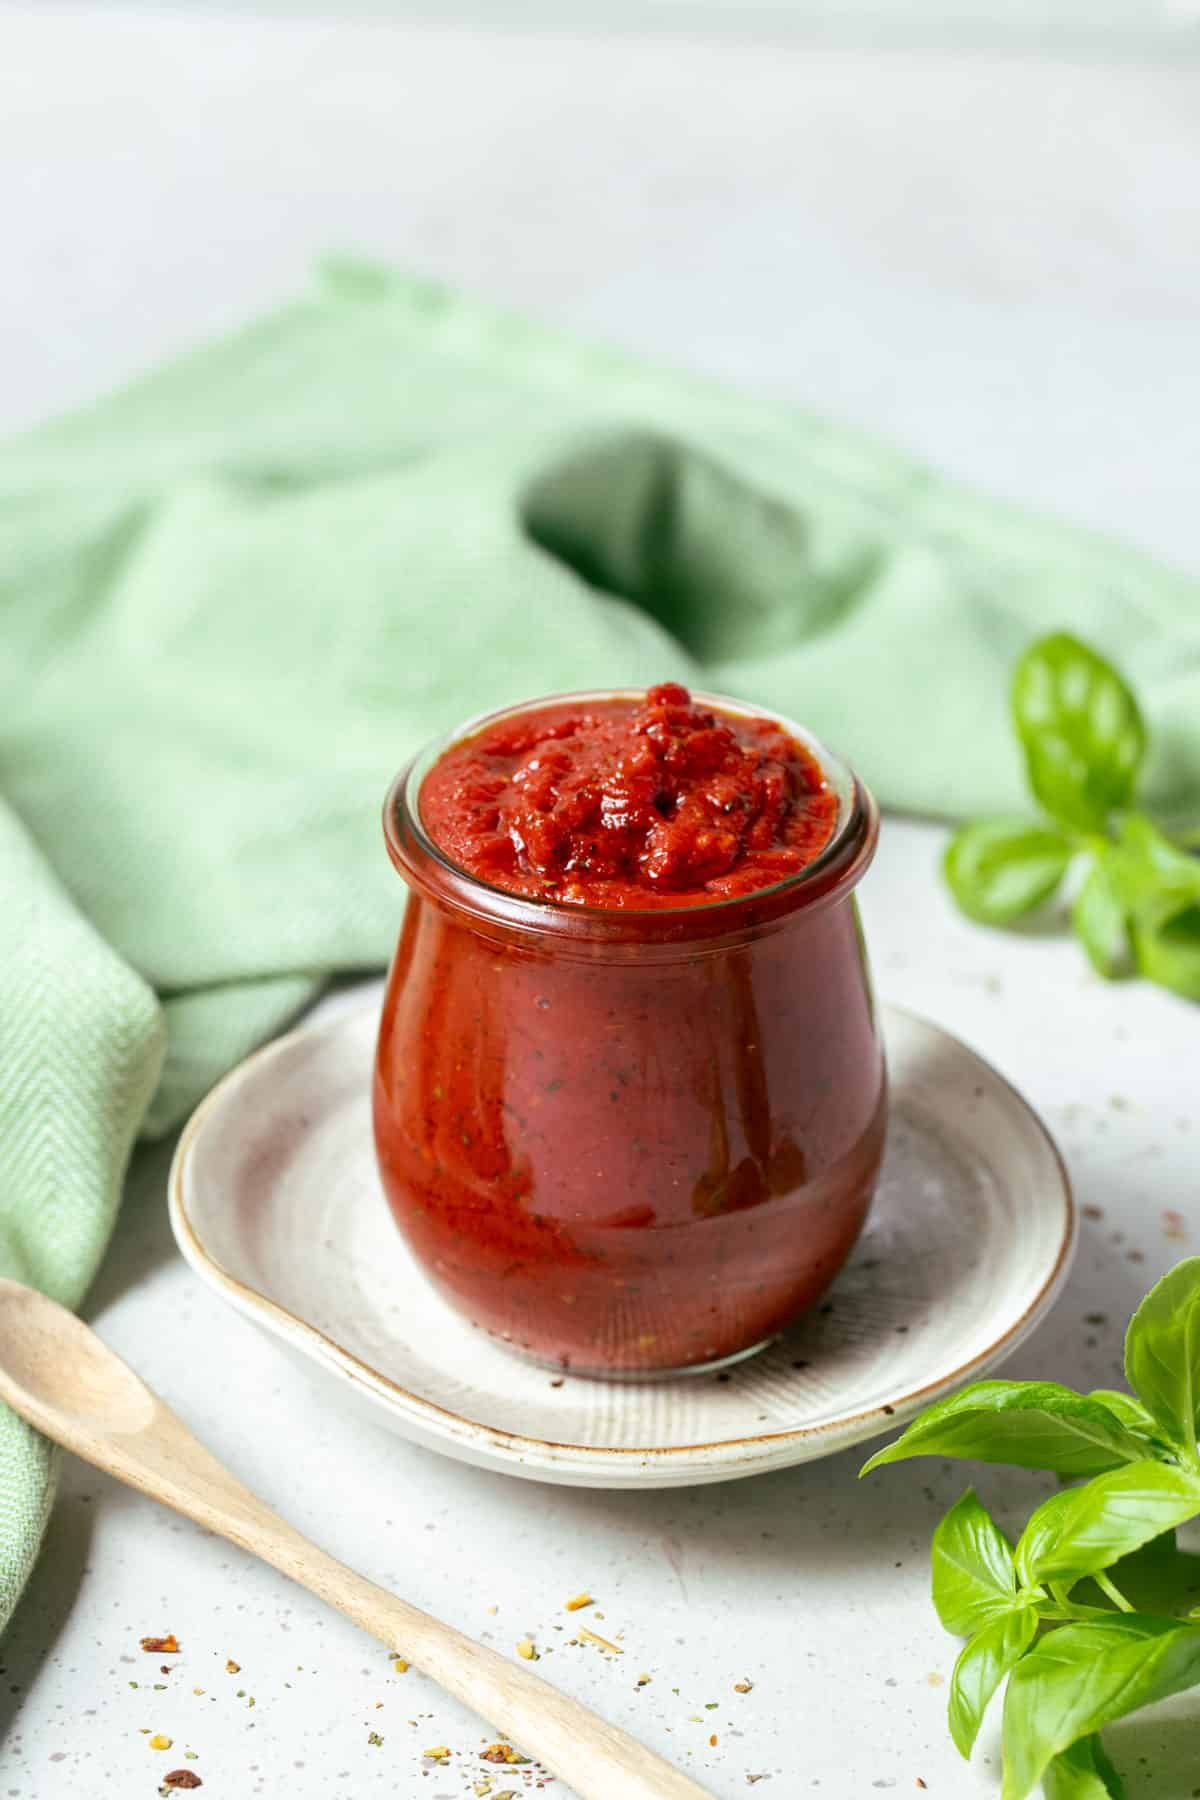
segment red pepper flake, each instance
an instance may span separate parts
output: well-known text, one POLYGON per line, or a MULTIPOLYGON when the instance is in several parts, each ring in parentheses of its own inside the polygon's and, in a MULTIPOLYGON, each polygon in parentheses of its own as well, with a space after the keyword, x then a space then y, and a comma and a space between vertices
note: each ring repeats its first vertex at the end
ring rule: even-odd
POLYGON ((716 1733, 710 1735, 709 1742, 710 1747, 716 1747, 718 1743, 718 1737, 716 1733))
POLYGON ((240 1673, 241 1665, 232 1659, 227 1659, 225 1666, 226 1673, 235 1674, 240 1673))
POLYGON ((918 1776, 916 1779, 916 1786, 922 1790, 927 1790, 927 1785, 923 1778, 918 1776))
POLYGON ((147 1636, 140 1639, 140 1647, 144 1652, 171 1655, 179 1654, 180 1646, 174 1633, 163 1636, 147 1636))
POLYGON ((163 1778, 163 1785, 170 1789, 194 1790, 200 1788, 203 1784, 201 1777, 192 1770, 181 1768, 170 1772, 163 1778))

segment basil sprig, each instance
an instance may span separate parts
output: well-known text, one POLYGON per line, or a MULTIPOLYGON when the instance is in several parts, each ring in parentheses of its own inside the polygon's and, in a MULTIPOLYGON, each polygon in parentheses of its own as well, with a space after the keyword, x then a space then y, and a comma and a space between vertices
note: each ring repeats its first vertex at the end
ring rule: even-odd
POLYGON ((1132 1393, 1104 1389, 1086 1396, 1053 1382, 988 1380, 927 1408, 861 1471, 918 1456, 957 1457, 1051 1470, 1068 1482, 1033 1511, 1014 1547, 971 1488, 950 1510, 934 1532, 931 1557, 933 1602, 944 1627, 967 1640, 951 1677, 948 1712, 951 1736, 964 1757, 969 1757, 989 1703, 1004 1680, 1002 1800, 1024 1800, 1041 1784, 1045 1800, 1121 1800, 1123 1787, 1097 1735, 1102 1728, 1136 1709, 1200 1683, 1200 1608, 1195 1608, 1193 1562, 1175 1549, 1174 1529, 1200 1513, 1200 1256, 1180 1263, 1149 1292, 1129 1322, 1124 1368, 1132 1393), (1150 1593, 1153 1610, 1138 1609, 1139 1588, 1150 1593))
POLYGON ((961 910, 980 923, 999 926, 1011 924, 1055 895, 1072 869, 1078 874, 1070 916, 1073 928, 1097 972, 1110 980, 1134 969, 1156 983, 1192 999, 1200 999, 1200 860, 1133 808, 1147 746, 1147 732, 1136 698, 1119 673, 1090 647, 1064 632, 1035 641, 1017 663, 1012 685, 1011 712, 1032 793, 1045 815, 1041 820, 988 818, 964 825, 953 836, 944 855, 944 876, 961 910))

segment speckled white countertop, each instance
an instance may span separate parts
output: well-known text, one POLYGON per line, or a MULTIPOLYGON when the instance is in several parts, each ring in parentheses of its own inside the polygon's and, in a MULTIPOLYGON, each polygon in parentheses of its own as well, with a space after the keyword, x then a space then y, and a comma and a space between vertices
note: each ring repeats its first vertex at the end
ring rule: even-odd
MULTIPOLYGON (((287 291, 314 252, 337 244, 440 272, 559 319, 782 393, 884 433, 980 484, 1113 529, 1194 567, 1200 400, 1200 75, 1196 70, 586 38, 476 37, 392 27, 207 21, 0 10, 0 179, 5 193, 5 280, 0 286, 0 427, 26 422, 287 291)), ((965 1473, 920 1463, 856 1484, 857 1453, 743 1484, 663 1494, 554 1490, 451 1464, 336 1412, 289 1362, 186 1273, 168 1236, 161 1155, 145 1167, 88 1310, 102 1331, 253 1486, 337 1555, 502 1649, 532 1631, 548 1651, 565 1597, 586 1585, 627 1652, 619 1661, 560 1642, 539 1669, 690 1768, 723 1800, 752 1791, 776 1800, 871 1800, 875 1793, 994 1794, 994 1760, 968 1772, 944 1732, 945 1683, 955 1654, 926 1601, 928 1533, 965 1473)), ((39 1573, 0 1651, 0 1800, 151 1796, 190 1749, 206 1800, 353 1800, 372 1794, 460 1800, 480 1777, 481 1725, 281 1578, 79 1465, 68 1465, 39 1573), (145 1657, 137 1639, 172 1630, 182 1657, 145 1657), (170 1754, 150 1751, 143 1727, 173 1738, 170 1754), (437 1743, 455 1752, 443 1767, 419 1757, 437 1743)), ((1009 1370, 1095 1385, 1116 1379, 1122 1322, 1146 1284, 1200 1239, 1198 1014, 1156 991, 1102 986, 1067 942, 981 933, 950 914, 935 877, 939 830, 891 820, 862 898, 881 993, 958 1032, 1024 1090, 1061 1138, 1085 1213, 1081 1252, 1065 1296, 1009 1370)), ((1182 1800, 1200 1785, 1200 1712, 1185 1699, 1110 1734, 1133 1800, 1182 1800)), ((985 1471, 979 1485, 1003 1516, 1041 1488, 1036 1477, 985 1471)))

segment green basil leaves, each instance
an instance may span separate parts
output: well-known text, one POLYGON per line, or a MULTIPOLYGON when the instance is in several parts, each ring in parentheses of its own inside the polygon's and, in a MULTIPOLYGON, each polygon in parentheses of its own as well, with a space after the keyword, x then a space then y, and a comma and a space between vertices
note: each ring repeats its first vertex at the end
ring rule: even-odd
POLYGON ((972 919, 991 925, 1007 925, 1049 899, 1061 883, 1075 852, 1071 838, 1049 826, 1003 819, 982 821, 965 827, 953 836, 944 858, 944 875, 961 909, 972 919))
POLYGON ((1038 1632, 1038 1613, 1033 1606, 1021 1606, 995 1619, 966 1644, 957 1661, 953 1672, 948 1707, 948 1724, 953 1741, 964 1758, 969 1758, 988 1705, 1005 1676, 1009 1674, 1029 1649, 1038 1632))
POLYGON ((1167 1441, 1178 1449, 1185 1464, 1200 1469, 1197 1451, 1197 1414, 1200 1409, 1200 1257, 1187 1259, 1174 1267, 1146 1296, 1131 1318, 1125 1341, 1125 1373, 1167 1441))
POLYGON ((938 1525, 933 1536, 931 1554, 933 1600, 941 1622, 949 1631, 965 1637, 1010 1611, 1016 1603, 1017 1587, 1013 1553, 1008 1543, 974 1493, 969 1489, 938 1525))
POLYGON ((951 838, 942 861, 945 879, 960 909, 977 923, 1007 926, 1051 900, 1065 885, 1070 892, 1070 922, 1097 973, 1110 980, 1135 968, 1151 981, 1191 999, 1200 999, 1200 860, 1132 809, 1148 741, 1135 696, 1116 670, 1087 645, 1062 632, 1033 642, 1015 667, 1011 714, 1023 752, 1030 789, 1045 814, 1040 820, 986 819, 965 824, 951 838))
POLYGON ((1200 1475, 1161 1462, 1145 1460, 1098 1477, 1087 1484, 1054 1495, 1034 1512, 1017 1546, 1014 1563, 1024 1584, 1076 1580, 1107 1568, 1200 1512, 1200 1475))
POLYGON ((1118 673, 1093 650, 1067 633, 1057 633, 1036 641, 1019 660, 1012 683, 1012 717, 1024 752, 1028 779, 1035 797, 1051 817, 1080 832, 1103 832, 1111 815, 1130 806, 1146 749, 1146 731, 1135 697, 1118 673))
POLYGON ((1014 1668, 1005 1696, 1003 1722, 1004 1776, 1001 1800, 1025 1800, 1054 1757, 1111 1721, 1200 1682, 1200 1626, 1139 1615, 1123 1615, 1113 1620, 1064 1625, 1041 1640, 1014 1668))
POLYGON ((933 1601, 944 1627, 966 1639, 950 1683, 948 1723, 961 1754, 970 1756, 988 1705, 1007 1677, 1003 1716, 1003 1800, 1025 1800, 1041 1782, 1045 1800, 1121 1800, 1122 1786, 1097 1734, 1107 1723, 1200 1681, 1200 1619, 1195 1608, 1196 1558, 1176 1550, 1174 1529, 1200 1514, 1200 1454, 1196 1442, 1200 1401, 1200 1257, 1180 1263, 1146 1296, 1129 1323, 1125 1368, 1133 1393, 1101 1390, 1085 1396, 1054 1382, 982 1381, 924 1410, 895 1442, 871 1458, 863 1472, 914 1456, 965 1457, 1052 1470, 1067 1482, 1035 1508, 1014 1547, 972 1489, 951 1508, 935 1531, 931 1554, 933 1601))
POLYGON ((1043 1775, 1043 1792, 1046 1800, 1125 1800, 1125 1790, 1119 1776, 1106 1756, 1099 1737, 1091 1736, 1079 1740, 1067 1750, 1052 1758, 1043 1775))
POLYGON ((877 1453, 864 1467, 864 1474, 880 1465, 922 1455, 952 1456, 1050 1470, 1065 1477, 1094 1474, 1143 1457, 1145 1443, 1099 1399, 1083 1396, 1058 1383, 992 1380, 975 1383, 956 1394, 925 1409, 896 1442, 877 1453))

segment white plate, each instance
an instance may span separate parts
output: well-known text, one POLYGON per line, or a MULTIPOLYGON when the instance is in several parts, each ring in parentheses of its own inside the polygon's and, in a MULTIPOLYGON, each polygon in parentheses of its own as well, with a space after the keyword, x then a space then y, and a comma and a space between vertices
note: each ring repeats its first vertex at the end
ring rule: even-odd
POLYGON ((509 1353, 456 1316, 422 1279, 392 1221, 376 1173, 369 1110, 370 1074, 378 1012, 373 1007, 277 1040, 234 1070, 199 1107, 182 1135, 170 1179, 171 1218, 181 1250, 198 1274, 235 1306, 407 1438, 463 1460, 540 1480, 596 1487, 687 1485, 740 1477, 816 1458, 896 1429, 928 1402, 994 1366, 1024 1339, 1060 1291, 1074 1246, 1075 1216, 1065 1171, 1049 1134, 1027 1104, 998 1074, 945 1032, 902 1011, 884 1010, 893 1107, 881 1185, 864 1235, 824 1306, 762 1353, 725 1373, 638 1382, 558 1377, 509 1353))

